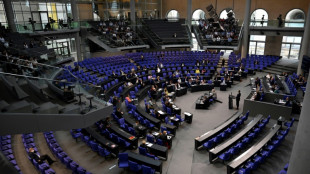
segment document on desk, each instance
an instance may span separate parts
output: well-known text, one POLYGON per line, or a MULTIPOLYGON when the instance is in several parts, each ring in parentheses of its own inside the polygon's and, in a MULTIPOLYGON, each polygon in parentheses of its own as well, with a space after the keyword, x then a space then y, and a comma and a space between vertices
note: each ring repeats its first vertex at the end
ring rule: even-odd
POLYGON ((150 147, 153 145, 152 143, 148 143, 147 146, 150 147))
POLYGON ((165 114, 160 110, 157 112, 162 115, 165 114))
POLYGON ((154 132, 152 133, 154 136, 158 136, 160 134, 158 132, 154 132))
POLYGON ((186 112, 183 113, 186 115, 192 115, 190 113, 186 112))

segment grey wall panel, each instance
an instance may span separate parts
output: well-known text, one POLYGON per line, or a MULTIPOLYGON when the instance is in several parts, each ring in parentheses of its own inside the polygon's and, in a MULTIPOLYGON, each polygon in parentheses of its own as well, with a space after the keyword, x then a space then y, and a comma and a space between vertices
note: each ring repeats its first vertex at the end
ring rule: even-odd
POLYGON ((291 115, 292 109, 292 107, 288 107, 281 105, 263 102, 258 101, 254 101, 246 99, 244 100, 243 113, 246 113, 249 109, 251 117, 252 116, 256 116, 254 115, 260 114, 264 115, 266 118, 269 114, 270 115, 272 119, 277 119, 281 116, 286 117, 284 118, 289 119, 291 115))
POLYGON ((101 119, 103 119, 111 114, 113 110, 113 105, 101 109, 95 110, 84 115, 78 114, 39 114, 5 113, 0 114, 0 135, 14 134, 29 133, 49 131, 54 130, 52 131, 63 130, 68 130, 76 128, 82 128, 90 126, 101 119))

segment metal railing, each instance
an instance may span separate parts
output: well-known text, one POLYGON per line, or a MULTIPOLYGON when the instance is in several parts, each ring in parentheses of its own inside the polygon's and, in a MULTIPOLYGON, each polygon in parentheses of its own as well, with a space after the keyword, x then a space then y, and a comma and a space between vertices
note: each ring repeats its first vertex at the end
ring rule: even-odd
POLYGON ((300 28, 304 28, 305 21, 293 20, 283 20, 281 25, 279 25, 279 20, 251 20, 250 22, 250 26, 253 27, 285 27, 300 28))
MULTIPOLYGON (((0 70, 0 74, 8 75, 17 77, 18 78, 27 78, 37 80, 41 84, 45 84, 45 80, 46 81, 61 83, 65 83, 67 87, 69 85, 73 85, 74 87, 73 91, 78 92, 88 92, 88 93, 93 95, 96 100, 97 101, 105 105, 108 105, 107 102, 100 98, 98 90, 99 91, 101 90, 101 86, 93 85, 95 84, 88 83, 79 78, 70 72, 70 70, 60 67, 45 64, 41 63, 37 63, 33 64, 33 68, 27 65, 34 62, 31 61, 17 58, 18 57, 8 56, 9 60, 13 60, 13 62, 8 62, 0 61, 0 64, 8 64, 15 65, 19 68, 24 70, 21 72, 27 71, 27 75, 21 74, 17 74, 10 72, 1 72, 0 70), (62 79, 57 79, 57 75, 63 71, 65 71, 69 73, 71 77, 75 78, 75 82, 62 81, 62 79), (36 71, 38 76, 34 76, 30 73, 33 72, 36 71)), ((0 54, 0 56, 6 56, 1 54, 0 54)))
POLYGON ((90 24, 86 21, 77 21, 79 22, 64 23, 60 23, 56 22, 51 24, 52 23, 36 23, 32 24, 28 22, 22 22, 16 23, 16 27, 18 32, 21 33, 32 33, 38 31, 56 31, 60 30, 77 29, 83 27, 89 28, 90 26, 90 24))

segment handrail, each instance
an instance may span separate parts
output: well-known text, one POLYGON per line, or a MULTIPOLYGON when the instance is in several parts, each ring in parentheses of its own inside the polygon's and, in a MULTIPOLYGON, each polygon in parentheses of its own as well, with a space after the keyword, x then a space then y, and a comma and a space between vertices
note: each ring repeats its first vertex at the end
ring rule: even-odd
POLYGON ((242 42, 243 36, 243 34, 244 30, 243 32, 244 28, 244 21, 241 26, 238 38, 238 49, 239 49, 242 42))

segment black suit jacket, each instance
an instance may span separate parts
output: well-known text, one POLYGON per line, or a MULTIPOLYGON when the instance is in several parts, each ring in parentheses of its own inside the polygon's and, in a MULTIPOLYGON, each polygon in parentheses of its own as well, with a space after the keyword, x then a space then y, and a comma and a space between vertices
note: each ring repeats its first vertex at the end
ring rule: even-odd
POLYGON ((36 159, 34 160, 38 162, 40 159, 40 157, 34 152, 29 152, 29 157, 32 159, 36 159))

